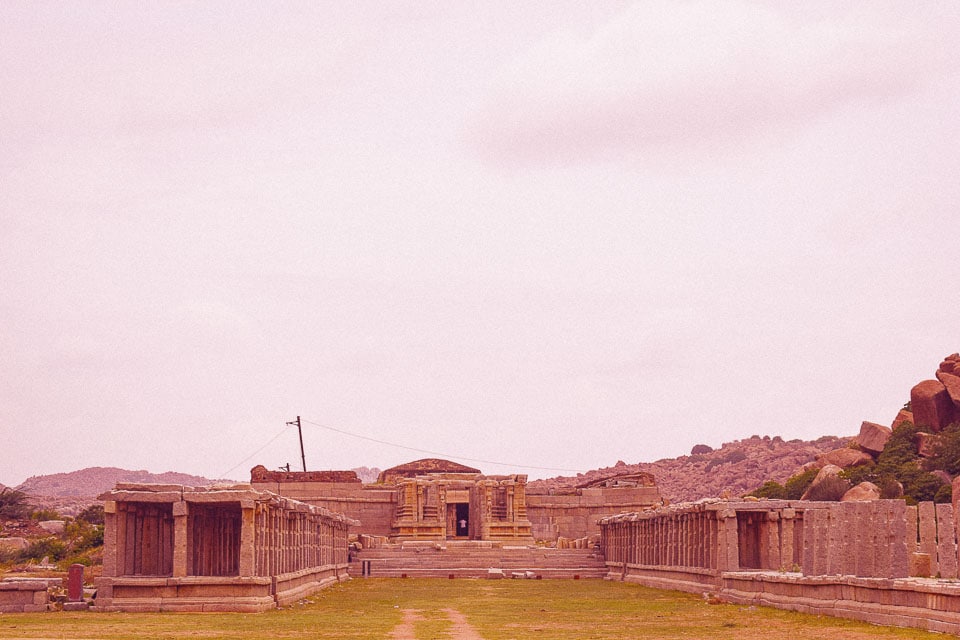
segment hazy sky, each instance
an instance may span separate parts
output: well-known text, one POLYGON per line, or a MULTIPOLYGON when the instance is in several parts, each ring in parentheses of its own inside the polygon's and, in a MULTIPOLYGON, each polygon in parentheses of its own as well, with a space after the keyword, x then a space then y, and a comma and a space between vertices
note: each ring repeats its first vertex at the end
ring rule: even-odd
POLYGON ((429 455, 341 433, 432 451, 495 473, 528 472, 533 478, 688 453, 691 447, 766 434, 794 438, 855 434, 864 419, 889 424, 917 381, 931 377, 942 357, 960 349, 960 11, 956 2, 489 2, 45 2, 4 0, 0 13, 0 482, 14 486, 29 476, 101 465, 247 479, 254 464, 300 466, 296 431, 283 423, 302 415, 308 468, 386 467, 429 455))

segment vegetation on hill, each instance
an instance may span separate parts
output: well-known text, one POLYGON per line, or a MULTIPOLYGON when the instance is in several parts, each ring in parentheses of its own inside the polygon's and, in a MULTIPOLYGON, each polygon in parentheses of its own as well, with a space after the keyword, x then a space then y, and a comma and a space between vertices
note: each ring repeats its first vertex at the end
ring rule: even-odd
MULTIPOLYGON (((951 477, 960 474, 960 424, 953 424, 937 435, 932 454, 924 458, 920 453, 921 430, 910 422, 903 422, 895 429, 875 461, 849 468, 843 471, 836 480, 832 480, 809 499, 839 500, 846 489, 862 482, 871 482, 879 488, 881 498, 902 498, 909 504, 916 504, 921 501, 950 502, 952 497, 951 477)), ((771 498, 799 499, 810 485, 819 469, 813 468, 792 476, 783 484, 773 480, 766 481, 748 495, 771 498)))
POLYGON ((66 517, 48 509, 31 509, 29 497, 21 492, 10 501, 10 492, 4 491, 0 498, 3 506, 16 505, 16 509, 6 511, 0 519, 0 535, 4 538, 15 538, 24 540, 26 545, 21 548, 10 544, 0 546, 0 570, 33 569, 39 565, 64 570, 71 564, 78 563, 90 566, 101 563, 104 531, 104 509, 102 505, 91 505, 74 518, 66 517), (59 533, 52 533, 42 527, 41 522, 63 520, 63 530, 59 533))
POLYGON ((559 477, 543 480, 535 480, 528 483, 528 493, 546 493, 568 489, 584 483, 628 473, 647 472, 653 474, 662 497, 670 503, 690 501, 729 494, 739 496, 770 479, 782 484, 804 464, 814 461, 817 455, 848 445, 851 439, 826 435, 813 441, 785 440, 778 436, 755 436, 724 444, 716 449, 700 444, 696 445, 689 455, 647 463, 627 464, 619 461, 615 466, 595 470, 572 477, 559 477))

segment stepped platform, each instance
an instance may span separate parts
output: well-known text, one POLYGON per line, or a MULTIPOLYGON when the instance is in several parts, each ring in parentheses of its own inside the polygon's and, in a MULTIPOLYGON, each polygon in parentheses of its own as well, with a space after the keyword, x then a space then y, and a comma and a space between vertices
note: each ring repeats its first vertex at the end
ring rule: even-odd
POLYGON ((498 578, 572 579, 605 578, 607 568, 599 549, 559 549, 534 546, 514 546, 507 543, 480 541, 416 541, 390 544, 352 552, 348 575, 355 578, 369 577, 498 578))

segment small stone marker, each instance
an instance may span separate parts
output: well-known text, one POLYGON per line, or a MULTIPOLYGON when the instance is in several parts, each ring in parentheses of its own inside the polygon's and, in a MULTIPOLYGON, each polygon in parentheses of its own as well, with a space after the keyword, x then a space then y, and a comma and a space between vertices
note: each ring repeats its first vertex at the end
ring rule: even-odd
POLYGON ((84 565, 78 563, 70 565, 68 573, 68 600, 72 602, 78 602, 82 600, 83 596, 83 585, 84 565))

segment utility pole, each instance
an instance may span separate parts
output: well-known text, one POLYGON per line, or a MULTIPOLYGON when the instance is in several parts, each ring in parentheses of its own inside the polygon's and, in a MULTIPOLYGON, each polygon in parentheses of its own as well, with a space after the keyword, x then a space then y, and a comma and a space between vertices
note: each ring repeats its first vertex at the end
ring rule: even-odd
POLYGON ((290 421, 285 424, 290 425, 296 425, 298 429, 299 440, 303 470, 305 472, 307 471, 306 467, 303 441, 301 423, 301 419, 298 414, 296 421, 290 421))

